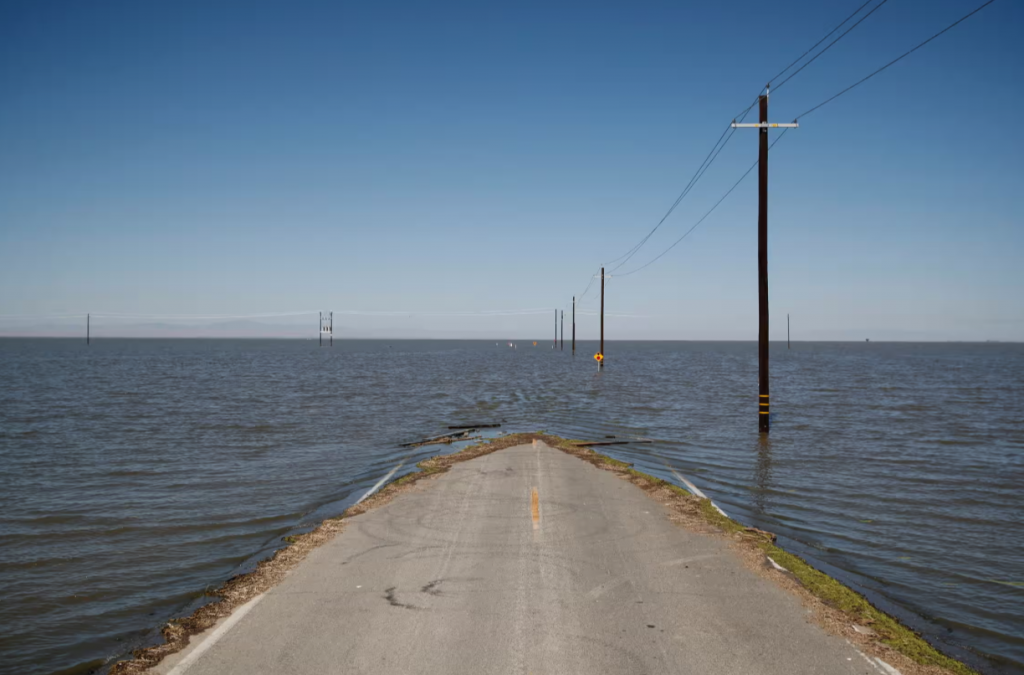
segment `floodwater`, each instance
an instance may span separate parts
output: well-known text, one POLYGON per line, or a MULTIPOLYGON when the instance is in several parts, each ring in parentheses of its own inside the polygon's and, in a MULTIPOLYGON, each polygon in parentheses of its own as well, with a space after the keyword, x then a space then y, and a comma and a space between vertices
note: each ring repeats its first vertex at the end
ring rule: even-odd
POLYGON ((797 343, 772 345, 772 433, 763 440, 757 430, 757 364, 755 343, 608 343, 606 369, 597 373, 593 343, 579 345, 579 356, 522 341, 514 351, 503 341, 336 341, 333 349, 298 340, 100 340, 96 341, 1 339, 0 358, 0 672, 86 673, 150 639, 162 623, 203 601, 203 593, 281 545, 281 537, 339 512, 404 459, 400 474, 418 459, 447 450, 434 445, 410 452, 399 443, 441 433, 448 424, 504 421, 503 431, 543 430, 577 438, 648 437, 658 442, 605 448, 640 469, 677 482, 673 471, 693 481, 733 517, 780 534, 780 543, 867 593, 873 602, 909 622, 941 648, 993 674, 1024 671, 1024 344, 797 343))

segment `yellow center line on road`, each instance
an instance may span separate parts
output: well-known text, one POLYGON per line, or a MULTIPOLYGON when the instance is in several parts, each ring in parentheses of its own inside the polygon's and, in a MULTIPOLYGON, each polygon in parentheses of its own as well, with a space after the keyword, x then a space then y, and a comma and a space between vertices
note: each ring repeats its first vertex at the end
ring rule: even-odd
POLYGON ((531 510, 533 525, 533 529, 536 530, 540 528, 540 520, 539 497, 537 488, 535 486, 532 490, 531 501, 531 510))

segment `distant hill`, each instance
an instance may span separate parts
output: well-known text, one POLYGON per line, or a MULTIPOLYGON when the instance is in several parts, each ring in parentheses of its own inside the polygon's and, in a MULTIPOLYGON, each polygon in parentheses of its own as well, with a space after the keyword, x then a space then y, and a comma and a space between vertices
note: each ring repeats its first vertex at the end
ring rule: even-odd
MULTIPOLYGON (((137 323, 109 322, 101 318, 92 320, 91 331, 92 337, 99 339, 105 337, 148 338, 317 338, 316 324, 304 325, 263 323, 250 320, 235 320, 202 324, 167 323, 163 322, 137 323)), ((84 321, 80 323, 37 323, 19 326, 13 325, 0 326, 0 337, 85 337, 86 329, 84 321)))

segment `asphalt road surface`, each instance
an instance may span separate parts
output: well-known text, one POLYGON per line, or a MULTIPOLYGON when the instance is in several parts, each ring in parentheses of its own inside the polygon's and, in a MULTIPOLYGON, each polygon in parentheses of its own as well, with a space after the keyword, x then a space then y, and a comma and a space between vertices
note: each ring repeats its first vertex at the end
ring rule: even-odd
POLYGON ((352 518, 340 536, 316 550, 278 586, 241 608, 206 635, 194 637, 188 649, 165 660, 155 672, 177 675, 220 675, 352 673, 537 674, 654 673, 818 675, 880 672, 849 644, 818 629, 795 597, 746 569, 722 539, 691 533, 669 521, 667 510, 636 487, 610 473, 543 444, 513 447, 457 465, 435 480, 423 481, 385 506, 352 518))

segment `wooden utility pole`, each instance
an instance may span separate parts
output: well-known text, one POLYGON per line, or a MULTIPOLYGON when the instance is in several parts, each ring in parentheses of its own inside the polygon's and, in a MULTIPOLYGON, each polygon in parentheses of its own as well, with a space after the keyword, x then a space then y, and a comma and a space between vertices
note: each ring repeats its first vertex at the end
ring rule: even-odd
POLYGON ((564 310, 562 310, 561 313, 560 338, 560 350, 564 352, 564 310))
POLYGON ((575 351, 576 343, 575 318, 575 296, 573 296, 572 322, 572 355, 575 356, 575 351))
POLYGON ((759 305, 759 341, 758 345, 759 365, 759 397, 758 424, 760 432, 767 433, 770 429, 769 362, 769 343, 768 338, 769 316, 767 234, 768 218, 768 128, 798 128, 798 123, 785 124, 768 123, 768 107, 769 87, 765 86, 765 94, 759 97, 759 122, 755 124, 743 124, 733 121, 732 128, 757 128, 759 132, 759 149, 758 172, 759 196, 758 225, 758 283, 759 305))
POLYGON ((600 318, 600 347, 599 352, 602 356, 602 358, 599 362, 599 368, 603 368, 604 361, 603 357, 604 353, 604 305, 605 277, 604 266, 601 269, 601 295, 600 318))
MULTIPOLYGON (((762 126, 759 130, 759 172, 758 176, 759 194, 758 225, 758 286, 759 310, 759 431, 766 434, 770 429, 769 362, 769 344, 768 340, 769 316, 767 234, 768 212, 767 198, 768 180, 768 129, 762 126)), ((759 97, 759 123, 764 124, 768 122, 768 94, 759 97)))

